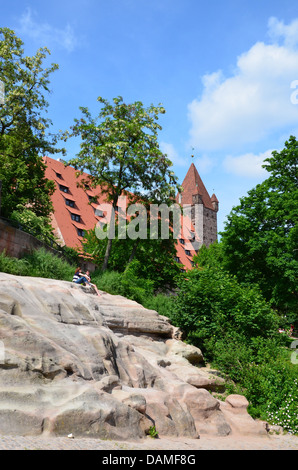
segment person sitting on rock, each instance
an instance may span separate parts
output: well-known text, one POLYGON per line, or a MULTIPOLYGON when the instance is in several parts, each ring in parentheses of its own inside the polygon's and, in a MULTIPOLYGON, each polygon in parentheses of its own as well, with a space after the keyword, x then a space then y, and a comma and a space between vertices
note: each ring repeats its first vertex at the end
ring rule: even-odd
POLYGON ((80 268, 76 268, 78 269, 76 270, 72 281, 78 284, 89 285, 93 287, 99 297, 101 295, 98 290, 96 285, 92 283, 91 282, 91 278, 89 270, 88 272, 87 270, 85 274, 83 272, 82 274, 80 268))
POLYGON ((72 282, 74 282, 78 281, 81 277, 81 269, 79 266, 75 271, 72 282))

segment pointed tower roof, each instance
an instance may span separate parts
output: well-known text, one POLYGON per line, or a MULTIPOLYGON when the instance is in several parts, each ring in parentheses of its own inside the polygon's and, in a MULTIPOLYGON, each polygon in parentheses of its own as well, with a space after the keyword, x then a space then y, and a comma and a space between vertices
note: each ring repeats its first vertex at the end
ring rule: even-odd
POLYGON ((213 195, 211 197, 211 201, 214 202, 219 202, 215 194, 213 192, 213 195))
MULTIPOLYGON (((213 210, 214 208, 210 197, 208 192, 205 187, 201 178, 194 164, 192 163, 183 181, 182 186, 184 190, 181 194, 181 199, 180 204, 192 204, 192 196, 196 194, 200 194, 204 206, 213 210)), ((178 194, 177 201, 179 197, 178 194)))

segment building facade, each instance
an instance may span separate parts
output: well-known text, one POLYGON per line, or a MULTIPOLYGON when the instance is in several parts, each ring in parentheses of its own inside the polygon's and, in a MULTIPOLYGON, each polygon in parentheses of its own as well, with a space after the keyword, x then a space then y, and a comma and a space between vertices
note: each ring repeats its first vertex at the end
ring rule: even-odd
MULTIPOLYGON (((93 228, 98 224, 102 225, 108 222, 109 214, 105 200, 100 187, 94 188, 79 184, 89 176, 85 173, 77 178, 75 169, 70 166, 66 166, 62 160, 57 160, 44 156, 44 161, 46 165, 46 178, 55 182, 56 190, 52 196, 52 200, 54 211, 52 215, 52 224, 57 241, 61 246, 65 245, 74 248, 81 248, 85 232, 93 228)), ((217 223, 218 201, 214 194, 210 197, 200 177, 196 168, 192 163, 182 184, 183 192, 177 195, 176 202, 184 207, 181 217, 181 231, 177 240, 177 246, 176 261, 181 264, 181 272, 193 267, 193 257, 197 252, 198 248, 203 244, 207 246, 217 240, 217 223)), ((124 213, 126 208, 119 205, 118 209, 124 213)))

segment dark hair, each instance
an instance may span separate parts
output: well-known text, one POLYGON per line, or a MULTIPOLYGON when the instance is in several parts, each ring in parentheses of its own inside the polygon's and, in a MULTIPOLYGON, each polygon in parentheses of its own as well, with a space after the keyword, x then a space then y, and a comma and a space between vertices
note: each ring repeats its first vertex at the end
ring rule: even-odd
POLYGON ((80 271, 82 270, 80 269, 82 268, 78 267, 75 272, 75 274, 80 271))

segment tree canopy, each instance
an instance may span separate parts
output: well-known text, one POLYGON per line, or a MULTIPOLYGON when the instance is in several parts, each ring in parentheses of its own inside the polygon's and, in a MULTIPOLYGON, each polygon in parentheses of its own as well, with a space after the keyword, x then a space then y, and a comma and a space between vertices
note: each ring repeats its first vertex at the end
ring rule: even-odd
POLYGON ((54 183, 45 179, 45 166, 41 157, 46 153, 54 153, 59 151, 55 146, 58 140, 47 132, 52 123, 45 115, 48 107, 45 94, 50 92, 49 85, 49 75, 59 67, 54 63, 47 69, 43 64, 50 52, 47 48, 40 48, 33 57, 25 56, 22 40, 17 37, 13 31, 7 28, 0 28, 0 80, 5 84, 5 102, 0 104, 0 180, 2 180, 2 215, 9 217, 18 206, 30 205, 30 209, 38 215, 48 216, 52 210, 50 195, 54 189, 54 183))
POLYGON ((229 271, 237 276, 241 282, 256 283, 260 286, 265 297, 272 302, 273 306, 283 312, 293 316, 292 322, 297 316, 298 232, 298 175, 297 171, 298 155, 298 143, 295 137, 291 136, 285 143, 285 147, 281 152, 273 151, 271 157, 266 160, 264 167, 269 172, 269 177, 250 191, 240 200, 240 204, 231 211, 224 230, 221 236, 223 246, 224 262, 229 271))
MULTIPOLYGON (((117 206, 118 198, 122 195, 127 195, 130 202, 155 203, 173 203, 177 188, 177 178, 171 170, 172 163, 160 149, 157 138, 162 126, 158 123, 159 115, 166 112, 161 105, 145 108, 141 102, 137 101, 131 104, 126 104, 121 97, 113 98, 113 104, 99 96, 98 100, 102 105, 99 114, 94 119, 87 107, 81 107, 82 119, 76 119, 71 131, 65 134, 66 138, 77 136, 81 137, 81 149, 77 156, 68 162, 81 172, 85 171, 89 174, 88 182, 93 187, 100 186, 102 192, 106 197, 106 201, 111 203, 115 210, 117 206)), ((102 269, 106 269, 112 246, 112 239, 109 237, 102 269)))

